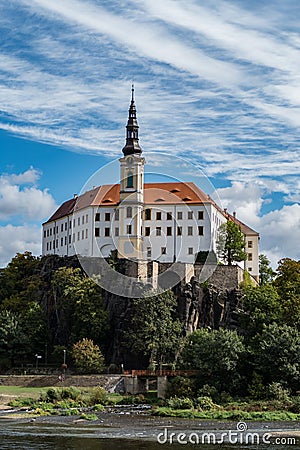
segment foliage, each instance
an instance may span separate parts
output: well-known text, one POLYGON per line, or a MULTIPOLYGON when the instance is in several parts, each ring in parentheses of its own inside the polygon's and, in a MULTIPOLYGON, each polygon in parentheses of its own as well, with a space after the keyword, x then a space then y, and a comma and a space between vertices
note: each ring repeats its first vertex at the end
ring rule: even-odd
POLYGON ((215 409, 220 407, 214 403, 211 397, 207 396, 201 396, 197 398, 196 403, 199 410, 210 410, 215 409))
POLYGON ((251 351, 254 357, 253 362, 256 373, 262 375, 265 383, 278 382, 285 386, 287 386, 293 391, 299 390, 300 384, 300 332, 295 328, 285 325, 279 325, 274 323, 264 327, 262 332, 256 335, 251 344, 251 351))
POLYGON ((98 420, 98 416, 96 414, 92 414, 82 413, 80 417, 80 419, 88 420, 89 421, 93 421, 98 420))
POLYGON ((7 310, 3 310, 5 311, 0 312, 0 356, 10 357, 11 366, 14 366, 17 357, 20 359, 26 352, 26 347, 29 343, 28 337, 24 333, 21 323, 21 317, 17 314, 7 310))
POLYGON ((180 376, 177 376, 172 379, 168 386, 167 392, 166 396, 169 397, 175 397, 174 396, 182 398, 185 397, 189 398, 193 398, 195 394, 195 389, 193 381, 189 378, 180 376))
POLYGON ((247 259, 247 254, 244 250, 245 246, 245 239, 240 227, 236 223, 231 221, 227 221, 226 223, 220 225, 218 231, 217 248, 218 256, 229 265, 232 265, 233 262, 239 262, 247 259))
POLYGON ((170 408, 175 409, 189 409, 193 408, 193 401, 189 398, 181 398, 174 396, 176 397, 172 397, 167 400, 167 404, 170 408))
POLYGON ((273 382, 268 385, 266 391, 267 395, 267 399, 268 398, 272 400, 277 400, 285 402, 285 403, 290 401, 290 391, 282 386, 282 384, 278 382, 273 382))
POLYGON ((177 300, 171 290, 163 293, 160 293, 153 297, 149 297, 138 299, 132 299, 132 307, 130 324, 127 331, 124 335, 124 345, 137 354, 142 353, 150 357, 150 365, 155 366, 156 363, 161 364, 167 362, 173 362, 175 353, 178 348, 182 332, 182 325, 176 317, 177 300))
POLYGON ((277 271, 277 277, 273 283, 276 288, 282 302, 283 314, 283 318, 284 322, 292 326, 296 326, 300 329, 300 261, 296 261, 288 258, 280 259, 277 271))
POLYGON ((75 366, 83 373, 101 373, 104 369, 104 358, 102 354, 98 345, 94 344, 92 340, 85 338, 73 345, 72 352, 72 356, 74 360, 75 366))
POLYGON ((210 331, 206 329, 199 329, 189 335, 186 339, 185 344, 181 352, 179 360, 179 368, 188 369, 197 369, 201 371, 200 379, 204 385, 208 378, 211 385, 216 387, 220 391, 227 390, 228 386, 232 389, 236 389, 239 382, 239 362, 245 351, 243 338, 233 331, 223 329, 210 331))
POLYGON ((248 334, 253 335, 262 331, 264 325, 267 325, 274 322, 280 323, 282 316, 282 306, 277 291, 271 284, 254 287, 249 287, 244 290, 243 305, 244 313, 240 317, 240 323, 242 327, 248 334))
POLYGON ((91 405, 104 405, 107 403, 108 397, 107 392, 101 387, 97 387, 92 390, 88 403, 91 405))
POLYGON ((270 262, 266 255, 260 253, 259 258, 259 281, 260 285, 264 285, 268 284, 272 282, 276 274, 270 265, 270 262))
POLYGON ((266 389, 265 385, 263 381, 263 377, 255 372, 254 371, 252 379, 248 386, 248 392, 250 396, 250 398, 255 399, 262 399, 266 398, 266 389))

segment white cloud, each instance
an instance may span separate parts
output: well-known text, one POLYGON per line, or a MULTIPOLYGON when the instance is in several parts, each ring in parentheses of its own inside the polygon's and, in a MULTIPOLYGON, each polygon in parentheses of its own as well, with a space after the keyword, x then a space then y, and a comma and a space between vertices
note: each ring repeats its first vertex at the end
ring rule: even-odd
POLYGON ((56 204, 53 198, 47 189, 41 190, 34 186, 27 186, 27 184, 35 183, 39 177, 38 171, 31 167, 30 169, 20 174, 12 174, 10 175, 4 174, 0 176, 0 220, 7 221, 14 217, 21 217, 23 221, 34 220, 41 220, 46 218, 56 208, 56 204))
POLYGON ((285 205, 281 208, 262 215, 261 208, 264 202, 269 201, 263 197, 266 193, 266 186, 252 184, 239 182, 233 182, 231 186, 227 188, 217 190, 223 204, 231 214, 235 210, 238 218, 252 227, 260 234, 260 253, 265 253, 271 261, 273 267, 276 268, 278 260, 282 258, 287 257, 294 259, 299 259, 300 208, 300 204, 285 205))
POLYGON ((41 231, 40 227, 31 225, 14 226, 10 224, 5 226, 0 226, 0 267, 5 267, 7 264, 17 252, 21 253, 27 251, 31 251, 35 255, 41 255, 41 231))

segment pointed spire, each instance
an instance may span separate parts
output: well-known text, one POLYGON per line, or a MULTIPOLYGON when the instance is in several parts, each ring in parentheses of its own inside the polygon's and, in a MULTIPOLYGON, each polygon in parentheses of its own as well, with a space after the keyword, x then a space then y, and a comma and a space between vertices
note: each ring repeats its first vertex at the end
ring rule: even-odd
POLYGON ((139 128, 136 116, 136 110, 134 98, 134 84, 132 84, 131 95, 131 104, 130 104, 128 120, 126 128, 126 144, 122 150, 125 156, 132 154, 141 154, 142 150, 139 145, 138 130, 139 128))

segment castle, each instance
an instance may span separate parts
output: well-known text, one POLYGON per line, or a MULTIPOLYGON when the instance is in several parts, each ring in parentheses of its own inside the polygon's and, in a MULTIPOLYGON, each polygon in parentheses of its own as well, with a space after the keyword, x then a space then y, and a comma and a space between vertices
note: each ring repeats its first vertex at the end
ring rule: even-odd
POLYGON ((133 87, 126 132, 126 143, 122 150, 123 155, 120 159, 120 183, 96 187, 63 203, 43 226, 42 255, 55 254, 63 256, 78 254, 84 257, 108 258, 112 251, 117 251, 118 257, 138 261, 156 261, 160 263, 179 262, 193 264, 199 252, 215 252, 219 226, 229 220, 236 222, 240 227, 245 237, 245 247, 248 257, 241 265, 257 280, 259 275, 258 260, 258 250, 259 234, 237 219, 235 214, 231 215, 225 210, 221 209, 211 198, 192 182, 144 183, 145 159, 142 155, 142 150, 139 144, 139 128, 137 120, 133 87))

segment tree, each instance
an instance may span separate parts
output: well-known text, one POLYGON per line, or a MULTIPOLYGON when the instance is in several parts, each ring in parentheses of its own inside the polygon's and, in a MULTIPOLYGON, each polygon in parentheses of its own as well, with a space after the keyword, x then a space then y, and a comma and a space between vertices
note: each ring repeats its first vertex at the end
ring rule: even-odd
POLYGON ((272 282, 276 273, 275 273, 270 265, 270 261, 269 260, 264 254, 260 254, 259 257, 259 281, 260 285, 265 285, 272 282))
POLYGON ((104 367, 104 358, 100 350, 99 346, 94 344, 92 340, 84 338, 73 345, 72 352, 72 356, 74 360, 75 366, 83 373, 99 373, 103 371, 104 367))
POLYGON ((150 366, 153 367, 157 363, 161 366, 162 363, 170 363, 174 361, 174 356, 178 348, 180 339, 182 335, 182 325, 176 315, 177 301, 172 291, 167 291, 152 297, 148 297, 132 300, 132 307, 130 325, 130 329, 126 332, 124 337, 125 345, 137 354, 141 353, 149 357, 150 366))
POLYGON ((240 227, 237 223, 231 221, 227 221, 226 223, 220 225, 218 231, 217 248, 218 256, 223 260, 229 265, 232 265, 233 262, 239 262, 247 259, 247 254, 244 249, 245 247, 245 239, 240 227))
POLYGON ((244 310, 240 317, 240 324, 245 331, 252 336, 262 331, 264 326, 275 322, 279 323, 282 319, 282 307, 279 296, 275 288, 270 284, 254 287, 249 287, 244 290, 243 305, 244 310))
POLYGON ((1 359, 5 358, 9 358, 10 364, 13 367, 15 364, 17 359, 25 356, 28 350, 28 338, 25 334, 22 327, 20 317, 16 314, 12 312, 5 310, 0 313, 0 353, 1 359))
POLYGON ((264 327, 262 333, 258 334, 252 342, 251 349, 253 355, 254 369, 256 373, 262 375, 265 383, 278 382, 291 389, 295 392, 299 390, 300 386, 300 334, 297 329, 286 325, 279 325, 274 323, 264 327))
POLYGON ((203 373, 200 377, 203 384, 209 383, 217 388, 220 392, 223 390, 227 391, 238 388, 239 382, 239 372, 238 367, 245 350, 243 341, 243 337, 239 336, 236 331, 227 330, 223 329, 217 330, 198 329, 187 337, 183 348, 179 357, 179 368, 186 369, 198 369, 203 373))
POLYGON ((282 302, 283 314, 283 318, 286 323, 293 326, 295 325, 300 327, 300 261, 293 260, 289 258, 280 259, 277 271, 277 276, 273 283, 276 288, 282 302))

